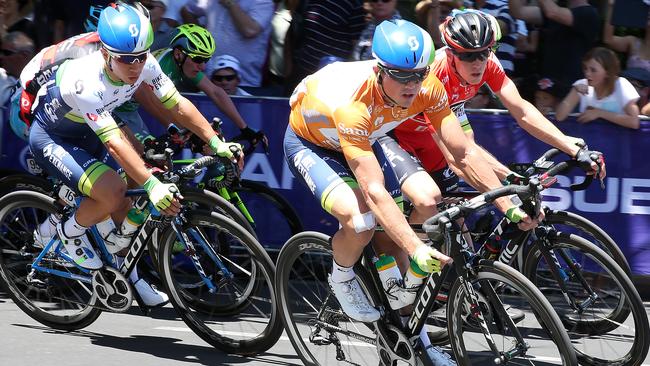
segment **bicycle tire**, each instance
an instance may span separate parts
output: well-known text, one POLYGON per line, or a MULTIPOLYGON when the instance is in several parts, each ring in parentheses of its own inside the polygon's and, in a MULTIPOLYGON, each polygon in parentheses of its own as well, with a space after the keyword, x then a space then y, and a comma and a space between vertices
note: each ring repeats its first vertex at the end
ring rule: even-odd
MULTIPOLYGON (((500 281, 510 286, 517 291, 519 296, 523 297, 542 327, 558 349, 562 365, 577 365, 576 354, 560 319, 544 296, 523 274, 504 264, 485 260, 481 260, 475 270, 475 280, 480 281, 500 281)), ((493 361, 494 355, 487 355, 488 358, 476 363, 470 359, 470 355, 463 339, 464 327, 463 314, 466 294, 462 284, 463 280, 460 276, 453 284, 449 294, 449 299, 447 313, 450 338, 450 343, 455 355, 458 365, 479 365, 488 360, 493 361)))
MULTIPOLYGON (((583 233, 587 234, 594 240, 589 240, 602 249, 613 258, 618 265, 630 276, 632 272, 630 266, 625 256, 620 248, 616 243, 604 230, 594 223, 581 215, 565 211, 553 210, 546 210, 546 214, 545 221, 553 225, 568 225, 579 230, 583 233)), ((557 231, 565 231, 561 229, 557 231)))
MULTIPOLYGON (((171 301, 183 321, 202 339, 213 346, 225 352, 243 355, 251 355, 266 351, 276 343, 282 332, 282 324, 279 318, 279 313, 272 284, 275 268, 270 258, 251 233, 246 230, 229 217, 212 212, 198 210, 188 214, 187 219, 191 228, 200 225, 221 230, 234 235, 241 243, 256 265, 259 281, 267 281, 268 300, 270 308, 270 313, 263 331, 251 339, 242 339, 228 338, 232 331, 214 331, 203 318, 206 314, 205 309, 196 309, 194 301, 188 301, 173 274, 171 260, 165 260, 161 262, 161 273, 171 301)), ((170 258, 173 246, 176 241, 176 235, 171 227, 162 234, 159 251, 160 258, 170 258)), ((257 306, 250 301, 266 295, 262 294, 257 296, 250 296, 246 299, 252 308, 257 306)), ((223 317, 222 313, 212 314, 217 317, 223 317)), ((261 300, 266 302, 266 298, 261 300)))
POLYGON ((20 173, 16 173, 0 178, 0 197, 12 192, 27 190, 42 193, 46 195, 50 195, 52 191, 53 187, 51 182, 43 177, 20 173))
MULTIPOLYGON (((34 286, 28 285, 26 280, 18 281, 10 267, 16 267, 26 259, 29 265, 40 251, 40 247, 31 253, 32 258, 23 258, 19 250, 0 249, 0 284, 23 312, 38 322, 51 328, 67 331, 73 331, 89 326, 98 318, 102 311, 91 306, 86 307, 75 315, 55 315, 41 308, 43 300, 39 298, 38 304, 32 301, 27 294, 47 298, 51 296, 50 289, 40 289, 34 286), (25 287, 28 291, 21 291, 25 287)), ((3 196, 0 200, 0 223, 4 222, 5 217, 14 209, 22 207, 41 210, 44 214, 57 212, 56 200, 41 193, 30 191, 19 191, 3 196)))
MULTIPOLYGON (((302 315, 292 312, 290 301, 296 296, 291 292, 290 277, 297 274, 292 272, 296 259, 303 254, 312 251, 319 255, 331 256, 332 250, 328 235, 318 232, 306 231, 293 236, 282 248, 277 259, 276 274, 274 285, 276 289, 276 302, 280 310, 280 314, 289 339, 297 354, 306 366, 316 366, 327 362, 312 354, 305 343, 305 339, 300 333, 297 323, 301 320, 294 319, 294 315, 298 317, 302 315)), ((328 286, 326 291, 331 292, 327 283, 327 277, 329 269, 318 264, 308 263, 304 269, 316 276, 316 280, 328 286)), ((368 364, 383 364, 379 358, 375 348, 367 354, 368 358, 362 360, 368 364)), ((367 289, 370 280, 363 270, 357 270, 355 265, 355 272, 362 286, 367 289)), ((375 334, 371 324, 357 323, 367 328, 367 336, 375 334)), ((331 258, 323 258, 322 264, 332 264, 331 258)), ((308 291, 318 291, 318 286, 310 286, 308 291)), ((369 298, 374 301, 373 291, 369 291, 369 298)), ((332 309, 332 316, 336 317, 335 309, 332 309)), ((334 350, 324 352, 330 356, 334 350)), ((368 346, 376 347, 374 343, 368 346)), ((298 288, 293 291, 298 292, 298 288)), ((361 360, 353 360, 358 362, 361 360)))
MULTIPOLYGON (((582 363, 595 366, 603 366, 608 365, 623 366, 640 365, 647 355, 650 344, 650 325, 648 317, 639 294, 629 277, 610 255, 594 244, 578 236, 559 232, 548 239, 556 250, 563 248, 576 250, 589 256, 610 274, 621 291, 621 296, 614 310, 606 316, 598 315, 596 320, 574 320, 569 313, 561 318, 564 324, 575 338, 581 335, 586 335, 587 339, 597 335, 602 335, 616 329, 632 314, 635 332, 634 341, 628 352, 624 355, 616 359, 609 359, 599 358, 582 351, 575 346, 579 359, 582 363)), ((534 284, 539 285, 538 264, 542 255, 537 242, 530 248, 528 256, 525 262, 524 273, 534 284)), ((615 337, 609 336, 608 344, 614 341, 615 337)), ((603 281, 596 277, 595 285, 603 281)), ((558 310, 562 309, 558 306, 554 307, 558 310)), ((586 347, 592 351, 594 347, 586 347)), ((601 292, 611 292, 611 290, 601 292)))

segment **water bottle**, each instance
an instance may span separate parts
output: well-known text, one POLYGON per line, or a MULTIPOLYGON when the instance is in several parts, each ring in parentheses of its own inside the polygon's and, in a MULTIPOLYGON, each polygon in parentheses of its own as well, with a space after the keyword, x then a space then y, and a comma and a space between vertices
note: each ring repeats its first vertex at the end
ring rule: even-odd
POLYGON ((406 305, 412 304, 415 300, 418 291, 420 287, 423 283, 428 274, 424 271, 411 259, 409 268, 404 278, 404 288, 401 293, 402 297, 402 302, 406 305))
POLYGON ((144 211, 134 207, 130 209, 127 215, 120 228, 119 234, 125 237, 129 237, 133 235, 133 234, 144 221, 148 214, 145 209, 144 211))
POLYGON ((395 310, 399 309, 407 305, 407 304, 402 301, 401 291, 402 293, 402 276, 394 257, 389 255, 381 254, 379 258, 375 263, 379 276, 381 282, 385 291, 390 307, 395 310))

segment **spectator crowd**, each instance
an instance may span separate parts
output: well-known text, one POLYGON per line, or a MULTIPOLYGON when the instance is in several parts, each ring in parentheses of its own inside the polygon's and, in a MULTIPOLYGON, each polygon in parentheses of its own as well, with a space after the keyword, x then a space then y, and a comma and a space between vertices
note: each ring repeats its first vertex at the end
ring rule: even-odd
MULTIPOLYGON (((575 111, 581 124, 600 118, 628 128, 639 128, 638 114, 650 115, 650 34, 649 1, 597 0, 351 0, 141 0, 148 10, 155 34, 153 50, 169 47, 179 25, 187 23, 200 24, 208 29, 216 41, 216 51, 211 59, 199 66, 212 83, 230 95, 289 96, 300 80, 329 62, 372 59, 372 38, 376 26, 383 20, 405 18, 416 22, 430 33, 437 49, 444 47, 439 26, 452 11, 471 8, 481 10, 495 17, 502 35, 494 51, 505 72, 516 83, 524 98, 532 102, 545 114, 556 113, 556 120, 562 120, 575 111), (643 18, 631 25, 632 13, 638 18, 640 12, 643 18)), ((0 0, 0 102, 6 102, 11 88, 25 65, 40 49, 89 30, 89 25, 111 1, 103 0, 0 0)), ((500 108, 499 101, 485 84, 467 108, 500 108)), ((196 91, 188 84, 186 91, 196 91)))

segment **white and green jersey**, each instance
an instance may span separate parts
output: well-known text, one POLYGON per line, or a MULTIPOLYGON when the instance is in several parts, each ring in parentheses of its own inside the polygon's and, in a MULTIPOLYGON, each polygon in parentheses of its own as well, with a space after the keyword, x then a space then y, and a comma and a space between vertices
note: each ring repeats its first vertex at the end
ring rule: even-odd
POLYGON ((101 141, 105 142, 119 132, 118 127, 110 113, 114 109, 130 99, 140 85, 144 83, 150 87, 166 108, 171 108, 179 102, 180 95, 173 83, 163 72, 155 58, 149 54, 142 72, 137 81, 131 85, 111 80, 104 68, 105 62, 101 52, 97 51, 81 58, 66 61, 39 91, 33 109, 34 121, 50 134, 66 137, 76 137, 88 135, 88 127, 97 134, 101 141))

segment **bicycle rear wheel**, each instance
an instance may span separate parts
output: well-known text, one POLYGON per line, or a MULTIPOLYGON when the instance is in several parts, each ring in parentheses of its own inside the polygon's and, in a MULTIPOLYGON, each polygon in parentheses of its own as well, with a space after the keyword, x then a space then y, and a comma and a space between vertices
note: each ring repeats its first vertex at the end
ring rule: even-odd
MULTIPOLYGON (((304 232, 292 237, 283 247, 278 257, 275 284, 277 291, 277 299, 288 336, 297 353, 305 365, 335 365, 339 364, 378 365, 379 359, 375 345, 376 337, 373 330, 366 324, 351 319, 343 313, 327 282, 327 278, 332 266, 332 250, 328 235, 315 232, 304 232)), ((366 281, 361 281, 362 287, 366 281)))
POLYGON ((505 264, 481 260, 469 285, 462 276, 454 282, 450 291, 447 313, 450 338, 450 343, 459 365, 489 365, 493 364, 528 365, 577 365, 577 359, 569 338, 559 318, 541 292, 526 278, 520 273, 505 264), (478 296, 478 308, 472 308, 469 293, 466 286, 470 286, 478 296), (491 348, 486 338, 493 339, 495 348, 491 348), (481 326, 480 317, 485 320, 486 330, 481 326), (501 362, 495 362, 498 357, 501 362))
POLYGON ((212 212, 198 210, 187 215, 188 225, 182 228, 193 247, 183 245, 171 228, 165 231, 160 242, 161 273, 173 304, 180 316, 191 329, 204 340, 215 347, 229 353, 252 354, 262 352, 272 347, 279 338, 282 331, 282 325, 279 318, 272 285, 275 270, 270 258, 252 235, 228 217, 212 212), (228 257, 221 252, 222 247, 230 248, 228 257))
MULTIPOLYGON (((92 289, 89 283, 40 272, 32 272, 32 264, 43 249, 34 244, 33 232, 38 225, 46 219, 49 214, 59 210, 54 199, 38 192, 18 191, 4 196, 0 201, 0 283, 21 310, 38 322, 52 328, 68 331, 81 329, 93 323, 101 313, 101 310, 91 307, 92 289)), ((74 275, 90 277, 53 254, 47 254, 41 261, 41 266, 74 275)))
POLYGON ((558 281, 552 274, 549 264, 543 255, 539 243, 535 243, 530 249, 525 262, 524 273, 546 296, 558 313, 574 344, 580 361, 585 364, 598 366, 613 365, 640 365, 647 355, 650 344, 650 326, 647 315, 640 297, 630 279, 609 255, 592 243, 578 236, 555 232, 555 235, 542 238, 550 243, 550 250, 556 255, 561 272, 567 287, 567 293, 562 292, 558 285, 558 281), (567 296, 575 305, 568 305, 567 296))

